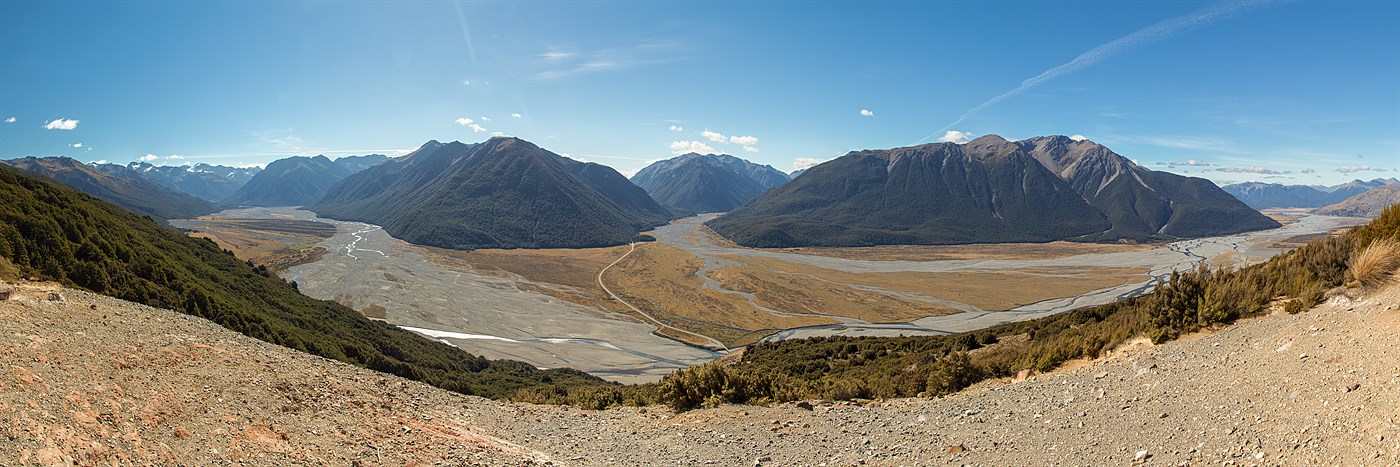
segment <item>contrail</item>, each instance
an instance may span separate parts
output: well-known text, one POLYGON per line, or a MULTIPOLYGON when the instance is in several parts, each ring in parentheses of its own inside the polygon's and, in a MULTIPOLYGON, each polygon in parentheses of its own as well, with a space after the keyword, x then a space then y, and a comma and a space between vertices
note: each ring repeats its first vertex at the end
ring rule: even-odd
POLYGON ((1163 39, 1175 34, 1192 30, 1215 21, 1224 19, 1249 9, 1272 3, 1270 0, 1250 0, 1235 2, 1224 2, 1215 4, 1186 15, 1168 19, 1096 47, 1085 52, 1068 62, 1052 68, 1034 77, 1025 80, 1017 87, 966 111, 955 121, 914 143, 919 144, 941 134, 950 128, 962 122, 971 115, 999 102, 1023 92, 1042 83, 1079 70, 1111 57, 1145 44, 1163 39))

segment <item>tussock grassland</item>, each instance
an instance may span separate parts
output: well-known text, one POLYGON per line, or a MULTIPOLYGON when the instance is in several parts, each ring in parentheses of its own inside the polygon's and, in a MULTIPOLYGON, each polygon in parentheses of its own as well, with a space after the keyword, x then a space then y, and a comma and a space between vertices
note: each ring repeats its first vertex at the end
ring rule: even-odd
POLYGON ((1357 252, 1351 260, 1350 273, 1363 287, 1376 288, 1391 280, 1393 272, 1400 267, 1400 242, 1392 238, 1382 238, 1374 241, 1357 252))

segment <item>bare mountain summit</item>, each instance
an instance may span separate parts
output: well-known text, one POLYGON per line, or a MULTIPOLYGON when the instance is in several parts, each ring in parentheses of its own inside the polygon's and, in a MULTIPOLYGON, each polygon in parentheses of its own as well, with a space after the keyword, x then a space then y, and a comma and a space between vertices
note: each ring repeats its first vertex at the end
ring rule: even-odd
POLYGON ((1227 234, 1278 227, 1277 223, 1238 201, 1207 180, 1148 170, 1098 144, 1061 136, 1038 137, 1012 142, 990 134, 964 144, 942 143, 895 149, 856 151, 812 168, 790 182, 760 195, 748 204, 708 223, 715 231, 741 245, 757 247, 840 246, 1071 241, 1159 241, 1227 234))

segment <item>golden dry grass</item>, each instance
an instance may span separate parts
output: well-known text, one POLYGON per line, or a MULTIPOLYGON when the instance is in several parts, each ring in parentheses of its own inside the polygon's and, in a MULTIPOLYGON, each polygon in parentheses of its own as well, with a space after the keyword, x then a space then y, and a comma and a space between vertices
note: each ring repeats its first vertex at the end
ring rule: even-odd
POLYGON ((861 260, 884 261, 928 261, 982 259, 1003 259, 1022 260, 1053 259, 1085 254, 1100 254, 1139 251, 1153 248, 1157 245, 1143 244, 1105 244, 1062 242, 1041 243, 1030 243, 955 245, 896 245, 846 248, 818 247, 771 249, 773 251, 861 260))
POLYGON ((280 271, 290 267, 315 261, 327 252, 324 248, 317 247, 313 244, 331 236, 335 233, 334 227, 326 224, 300 220, 228 219, 207 216, 199 219, 198 232, 188 233, 191 237, 211 239, 220 247, 231 251, 239 258, 267 266, 274 271, 280 271))
POLYGON ((634 305, 645 309, 658 319, 670 325, 716 338, 730 345, 751 337, 753 331, 785 329, 835 323, 832 319, 818 317, 778 316, 759 310, 740 295, 719 292, 704 287, 702 281, 695 274, 703 265, 703 260, 675 247, 653 243, 639 244, 637 250, 609 271, 605 279, 613 290, 634 305))
POLYGON ((1377 240, 1359 251, 1353 256, 1350 267, 1351 274, 1363 287, 1376 288, 1383 285, 1392 279, 1392 274, 1400 265, 1400 242, 1393 239, 1387 238, 1377 240))
POLYGON ((1111 267, 1037 268, 990 272, 955 272, 933 273, 919 272, 853 273, 822 268, 803 264, 765 258, 753 258, 725 257, 737 261, 748 262, 776 272, 808 274, 833 283, 862 285, 929 296, 969 304, 988 311, 1006 310, 1048 299, 1079 295, 1091 291, 1145 280, 1147 269, 1111 267))
POLYGON ((725 288, 754 294, 757 303, 766 307, 790 313, 842 316, 873 322, 906 322, 925 317, 950 314, 959 311, 953 308, 929 302, 897 298, 889 294, 858 289, 824 280, 805 274, 785 273, 758 266, 746 260, 744 266, 723 268, 710 274, 725 288))

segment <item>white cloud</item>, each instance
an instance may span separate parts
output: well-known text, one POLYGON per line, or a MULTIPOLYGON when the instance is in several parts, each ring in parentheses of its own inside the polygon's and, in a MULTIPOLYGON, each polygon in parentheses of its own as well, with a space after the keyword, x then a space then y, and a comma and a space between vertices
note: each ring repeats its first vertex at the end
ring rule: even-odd
POLYGON ((713 142, 718 142, 722 143, 727 141, 727 138, 722 134, 714 132, 707 129, 701 132, 703 136, 713 142))
POLYGON ((464 117, 460 117, 453 122, 461 126, 468 126, 473 124, 474 122, 472 119, 464 117))
POLYGON ((1307 168, 1300 171, 1301 173, 1306 174, 1311 174, 1316 172, 1316 170, 1311 168, 1307 168))
POLYGON ((1088 139, 1088 138, 1081 134, 1076 134, 1069 136, 1069 138, 1074 141, 1083 141, 1088 139))
POLYGON ((76 148, 81 148, 83 147, 83 143, 79 142, 80 143, 76 143, 70 144, 71 147, 76 148))
POLYGON ((669 130, 672 131, 676 132, 680 132, 684 131, 684 128, 680 126, 676 125, 672 124, 674 125, 670 125, 669 130))
POLYGON ((519 113, 512 113, 511 116, 512 118, 519 119, 523 118, 523 115, 519 113))
POLYGON ((106 160, 98 160, 96 161, 90 161, 89 164, 97 165, 106 164, 109 162, 106 160))
POLYGON ((480 120, 484 122, 490 122, 493 120, 488 117, 484 116, 480 117, 480 120))
POLYGON ((860 115, 866 117, 873 117, 873 112, 867 109, 861 109, 859 112, 860 115))
POLYGON ((153 154, 148 154, 146 155, 138 158, 138 160, 145 162, 149 162, 157 160, 159 157, 153 154))
POLYGON ((501 137, 506 135, 502 132, 498 131, 491 133, 491 136, 496 137, 501 137))
POLYGON ((1280 171, 1260 166, 1252 166, 1241 168, 1227 167, 1215 169, 1220 172, 1231 173, 1248 173, 1266 175, 1279 175, 1292 173, 1289 171, 1280 171))
POLYGON ((827 161, 829 159, 810 158, 801 157, 793 159, 792 168, 793 171, 806 169, 820 164, 827 161))
POLYGON ((178 155, 171 155, 166 158, 169 160, 180 160, 185 159, 185 157, 178 155))
POLYGON ((755 147, 751 146, 743 146, 743 150, 748 153, 755 153, 759 152, 759 149, 755 147))
POLYGON ((484 132, 489 131, 478 124, 473 123, 468 125, 467 126, 472 129, 474 133, 479 132, 484 132))
POLYGON ((76 128, 79 122, 77 119, 64 119, 60 118, 47 122, 43 127, 51 130, 55 129, 64 130, 72 130, 76 128))
POLYGON ((1209 162, 1205 161, 1189 160, 1184 161, 1180 161, 1170 162, 1166 164, 1172 167, 1184 166, 1195 167, 1208 167, 1212 165, 1209 162))
POLYGON ((16 122, 16 118, 14 117, 9 117, 4 120, 4 123, 12 123, 16 122))
POLYGON ((758 144, 758 138, 751 136, 733 136, 728 139, 730 143, 738 144, 743 145, 750 146, 758 144))
POLYGON ((470 86, 472 85, 472 81, 468 80, 465 80, 461 83, 465 86, 470 86))
POLYGON ((970 133, 953 130, 947 130, 943 136, 939 137, 937 141, 942 142, 950 142, 958 144, 964 144, 971 140, 974 134, 970 133))
POLYGON ((629 179, 637 174, 642 168, 631 168, 627 169, 618 170, 620 174, 621 174, 629 179))
POLYGON ((693 152, 703 154, 708 154, 718 152, 712 147, 702 142, 690 140, 692 141, 677 141, 670 143, 669 147, 672 153, 677 155, 689 153, 693 152))
POLYGON ((548 62, 555 62, 567 59, 575 56, 577 53, 561 51, 551 51, 540 54, 541 58, 548 62))
POLYGON ((1362 165, 1360 166, 1349 166, 1339 167, 1335 172, 1346 174, 1367 171, 1372 169, 1367 165, 1362 165))

